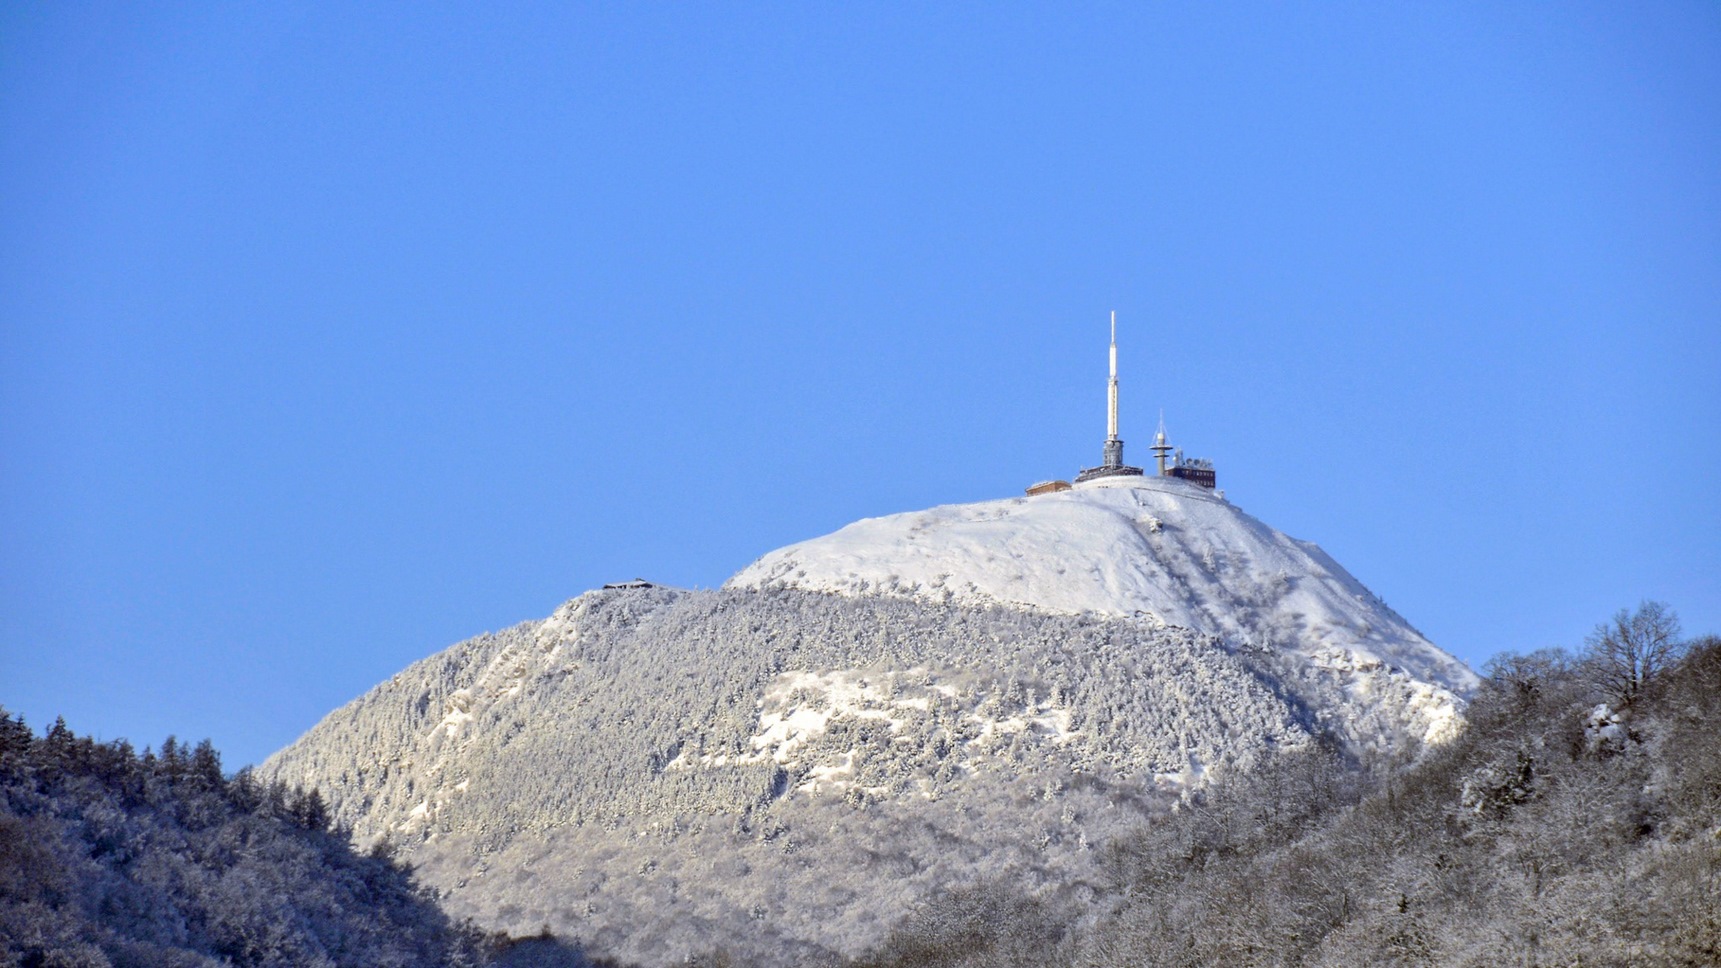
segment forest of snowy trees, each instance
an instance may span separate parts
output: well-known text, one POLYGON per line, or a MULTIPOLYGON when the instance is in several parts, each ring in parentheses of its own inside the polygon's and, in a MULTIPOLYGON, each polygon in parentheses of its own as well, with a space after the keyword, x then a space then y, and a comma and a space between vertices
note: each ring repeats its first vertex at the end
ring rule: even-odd
POLYGON ((1139 622, 779 589, 692 592, 650 589, 587 593, 550 617, 461 643, 408 668, 341 709, 261 767, 266 776, 323 788, 340 820, 365 839, 390 838, 456 915, 520 935, 544 927, 619 959, 671 964, 721 944, 759 963, 794 965, 875 945, 918 896, 943 884, 1003 876, 1050 891, 1089 894, 1097 843, 1169 807, 1186 776, 1247 767, 1275 747, 1305 743, 1324 712, 1370 736, 1391 725, 1342 708, 1338 678, 1268 669, 1273 656, 1234 653, 1213 637, 1139 622))

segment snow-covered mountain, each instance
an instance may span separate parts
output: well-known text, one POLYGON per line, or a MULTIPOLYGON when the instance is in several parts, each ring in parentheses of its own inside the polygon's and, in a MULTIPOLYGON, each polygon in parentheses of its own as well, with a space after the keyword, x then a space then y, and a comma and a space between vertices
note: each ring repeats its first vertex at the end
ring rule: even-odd
POLYGON ((1061 614, 1093 614, 1137 619, 1212 634, 1238 647, 1291 651, 1324 668, 1349 671, 1362 683, 1393 676, 1425 685, 1404 713, 1419 739, 1436 741, 1452 729, 1459 702, 1477 683, 1473 671, 1434 645, 1314 544, 1290 538, 1238 509, 1214 492, 1169 476, 1113 476, 1078 485, 1069 491, 931 509, 862 520, 833 533, 769 553, 728 580, 727 588, 784 586, 849 595, 884 594, 967 604, 1002 604, 1061 614))
POLYGON ((873 946, 916 899, 937 888, 996 878, 1079 905, 1103 880, 1103 844, 1154 818, 1209 780, 1327 735, 1352 750, 1411 750, 1449 734, 1474 675, 1428 642, 1316 547, 1285 537, 1203 489, 1162 478, 1129 478, 1083 485, 1070 492, 949 507, 876 519, 766 555, 715 591, 627 588, 587 592, 544 619, 466 641, 413 665, 332 714, 265 764, 264 773, 322 789, 360 841, 394 841, 456 914, 521 934, 547 926, 592 951, 655 966, 721 947, 748 964, 804 964, 873 946))

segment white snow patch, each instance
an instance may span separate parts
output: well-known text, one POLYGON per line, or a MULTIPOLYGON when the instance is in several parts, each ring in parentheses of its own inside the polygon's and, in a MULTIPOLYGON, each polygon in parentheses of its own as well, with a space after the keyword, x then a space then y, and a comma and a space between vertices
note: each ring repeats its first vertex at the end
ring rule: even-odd
POLYGON ((469 690, 461 689, 451 694, 446 701, 447 712, 436 728, 447 737, 452 738, 456 736, 464 725, 474 721, 475 716, 471 711, 471 695, 469 690))
POLYGON ((1592 749, 1604 747, 1621 747, 1629 736, 1621 713, 1613 711, 1608 704, 1603 703, 1596 706, 1591 710, 1585 727, 1586 745, 1592 749))
MULTIPOLYGON (((935 703, 950 708, 952 719, 973 726, 956 744, 957 762, 972 770, 995 738, 1027 733, 1044 742, 1061 745, 1079 739, 1071 712, 1045 697, 1029 705, 1019 701, 1005 709, 1003 704, 988 704, 985 694, 964 693, 954 685, 937 681, 929 670, 919 667, 902 670, 835 670, 827 672, 794 671, 781 674, 767 687, 759 702, 758 728, 749 741, 749 752, 733 758, 725 754, 690 757, 684 752, 668 764, 669 769, 773 761, 800 775, 797 792, 843 792, 853 784, 858 749, 835 750, 815 748, 837 719, 881 721, 893 735, 932 712, 935 703)), ((891 741, 914 741, 912 734, 891 741)), ((868 792, 883 793, 884 788, 866 788, 868 792)))

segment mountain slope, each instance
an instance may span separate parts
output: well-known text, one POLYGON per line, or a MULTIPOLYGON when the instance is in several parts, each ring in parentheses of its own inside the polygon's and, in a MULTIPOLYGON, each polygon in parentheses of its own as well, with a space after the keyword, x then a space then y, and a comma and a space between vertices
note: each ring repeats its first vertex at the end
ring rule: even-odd
POLYGON ((1195 787, 1328 736, 1344 751, 1409 750, 1450 733, 1471 674, 1425 640, 1314 547, 1293 541, 1204 492, 1149 482, 880 518, 766 556, 714 592, 650 588, 591 591, 546 618, 459 644, 416 664, 339 710, 264 765, 269 776, 321 788, 358 838, 398 843, 455 914, 519 935, 546 926, 592 952, 656 966, 723 947, 750 964, 808 964, 869 949, 920 897, 949 886, 1003 878, 1037 896, 1083 905, 1102 895, 1106 842, 1173 807, 1195 787))
POLYGON ((1095 844, 1174 803, 1185 784, 1306 741, 1314 724, 1303 707, 1209 637, 1118 620, 775 590, 682 591, 653 589, 589 592, 542 621, 473 639, 414 665, 333 714, 263 766, 268 775, 320 787, 361 841, 387 837, 405 848, 424 880, 444 890, 452 912, 518 935, 546 925, 590 950, 650 964, 674 962, 722 943, 760 963, 803 963, 821 953, 863 951, 917 896, 939 885, 999 874, 1068 892, 1093 876, 1095 844))

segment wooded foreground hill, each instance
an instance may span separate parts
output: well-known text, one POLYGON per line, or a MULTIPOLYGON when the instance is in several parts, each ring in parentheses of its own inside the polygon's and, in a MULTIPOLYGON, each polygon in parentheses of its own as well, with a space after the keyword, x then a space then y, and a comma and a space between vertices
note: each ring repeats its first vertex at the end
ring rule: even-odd
MULTIPOLYGON (((510 957, 508 941, 453 922, 386 852, 357 853, 346 830, 332 827, 320 793, 258 783, 248 768, 227 778, 209 741, 186 747, 169 738, 158 752, 76 736, 59 720, 40 737, 0 708, 0 966, 32 968, 204 968, 208 966, 443 966, 466 968, 510 957)), ((585 965, 576 951, 562 946, 557 964, 585 965)))
POLYGON ((1344 770, 1330 747, 1306 747, 1251 775, 1213 785, 1172 817, 1105 846, 1111 906, 1097 917, 1049 906, 1003 883, 954 890, 920 908, 863 968, 923 966, 1278 966, 1721 965, 1721 641, 1712 636, 1686 643, 1646 640, 1621 647, 1621 631, 1678 631, 1669 613, 1654 603, 1602 627, 1582 656, 1553 651, 1502 657, 1491 664, 1459 738, 1407 769, 1344 770))

